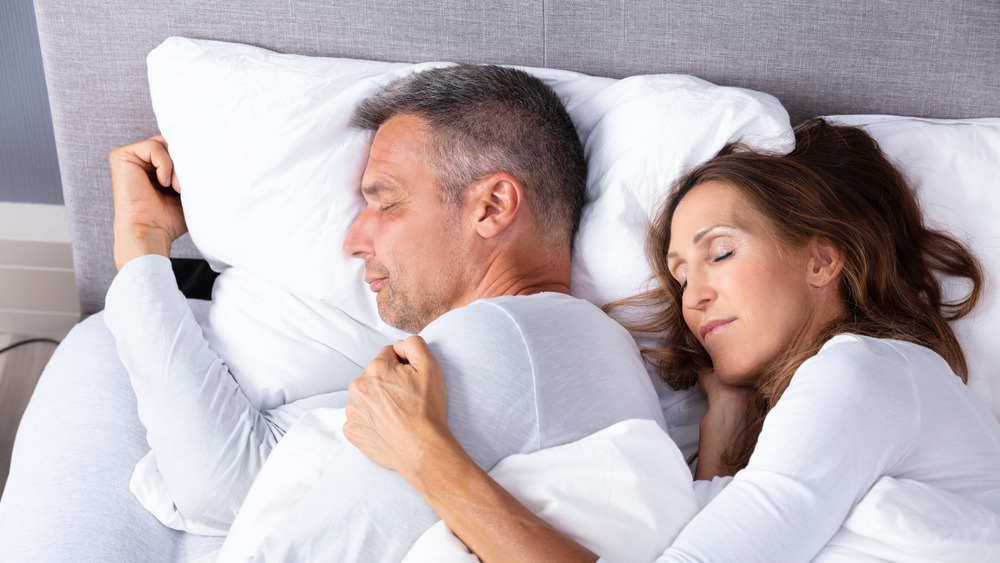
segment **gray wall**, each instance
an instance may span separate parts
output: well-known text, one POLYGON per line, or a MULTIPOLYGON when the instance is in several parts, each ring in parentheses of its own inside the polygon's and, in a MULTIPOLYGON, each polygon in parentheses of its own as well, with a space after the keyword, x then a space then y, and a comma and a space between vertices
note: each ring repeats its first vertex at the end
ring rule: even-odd
POLYGON ((32 0, 0 0, 0 202, 63 204, 63 199, 50 112, 32 0))

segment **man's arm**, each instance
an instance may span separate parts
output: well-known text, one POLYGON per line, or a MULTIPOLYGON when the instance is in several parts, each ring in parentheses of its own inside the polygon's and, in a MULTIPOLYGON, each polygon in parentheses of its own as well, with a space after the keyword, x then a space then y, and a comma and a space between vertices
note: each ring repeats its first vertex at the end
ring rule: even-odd
MULTIPOLYGON (((275 425, 252 406, 230 374, 226 365, 209 346, 184 297, 177 288, 169 261, 162 256, 146 255, 130 260, 114 280, 106 300, 105 323, 115 338, 119 357, 128 372, 136 397, 139 417, 147 431, 147 440, 156 458, 156 466, 172 498, 139 498, 154 513, 177 511, 187 520, 220 531, 225 530, 234 517, 254 478, 284 430, 275 425)), ((136 477, 149 486, 159 478, 155 475, 137 473, 136 477)))
POLYGON ((350 387, 351 402, 346 406, 347 422, 344 427, 345 436, 377 464, 400 473, 431 506, 455 534, 483 561, 506 560, 529 561, 596 561, 596 555, 569 539, 525 507, 497 483, 467 455, 447 427, 447 397, 442 370, 421 337, 413 336, 383 350, 350 387))
POLYGON ((144 499, 141 486, 137 493, 144 505, 161 513, 178 512, 187 520, 221 531, 227 528, 266 457, 285 430, 249 403, 223 362, 209 346, 177 285, 168 258, 172 242, 186 231, 176 172, 162 137, 155 137, 113 150, 110 158, 114 205, 115 261, 119 270, 106 299, 105 323, 115 337, 119 357, 127 370, 136 396, 140 419, 147 430, 147 439, 156 458, 156 474, 136 474, 148 489, 161 478, 172 499, 151 495, 144 499))

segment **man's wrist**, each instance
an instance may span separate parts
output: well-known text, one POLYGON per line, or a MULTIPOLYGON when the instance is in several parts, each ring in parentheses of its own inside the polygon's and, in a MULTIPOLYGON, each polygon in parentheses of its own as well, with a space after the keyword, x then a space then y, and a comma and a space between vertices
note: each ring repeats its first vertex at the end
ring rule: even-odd
POLYGON ((114 230, 114 244, 113 253, 116 266, 119 271, 130 261, 141 256, 153 254, 169 257, 172 243, 172 239, 165 233, 159 231, 116 226, 114 230))
POLYGON ((410 463, 399 470, 402 475, 413 487, 425 497, 439 490, 443 483, 451 481, 455 478, 458 468, 463 467, 465 463, 475 465, 461 447, 459 443, 449 434, 434 432, 433 435, 419 441, 422 445, 420 451, 410 454, 410 463))

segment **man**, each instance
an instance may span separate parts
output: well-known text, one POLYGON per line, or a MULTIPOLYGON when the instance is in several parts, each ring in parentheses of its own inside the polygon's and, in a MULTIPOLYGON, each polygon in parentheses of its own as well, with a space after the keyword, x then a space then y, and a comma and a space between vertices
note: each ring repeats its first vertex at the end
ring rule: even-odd
MULTIPOLYGON (((379 314, 390 325, 423 336, 444 370, 449 396, 449 426, 476 463, 487 469, 504 457, 572 441, 628 417, 662 420, 657 400, 630 336, 591 304, 569 297, 571 250, 584 198, 586 171, 578 136, 558 97, 536 78, 515 69, 471 65, 430 70, 394 82, 359 107, 354 123, 376 132, 360 188, 367 204, 344 240, 344 251, 366 262, 365 280, 377 295, 379 314)), ((115 259, 120 272, 108 294, 106 320, 135 387, 140 414, 165 487, 171 492, 179 515, 196 529, 223 530, 233 519, 253 479, 281 435, 308 408, 345 405, 347 392, 309 398, 261 414, 246 401, 220 360, 208 347, 173 283, 167 255, 172 241, 186 230, 178 200, 155 189, 148 177, 178 188, 163 139, 155 138, 113 151, 112 166, 115 206, 115 259)), ((320 481, 263 543, 257 559, 367 561, 400 559, 418 535, 436 519, 432 511, 399 475, 378 467, 353 448, 330 460, 320 481)))

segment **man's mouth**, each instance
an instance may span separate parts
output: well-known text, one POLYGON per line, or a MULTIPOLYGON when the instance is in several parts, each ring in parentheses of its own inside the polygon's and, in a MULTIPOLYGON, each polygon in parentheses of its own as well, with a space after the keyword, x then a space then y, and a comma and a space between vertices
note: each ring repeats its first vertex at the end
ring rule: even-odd
POLYGON ((364 282, 368 283, 371 291, 377 293, 384 287, 387 282, 387 278, 381 277, 376 278, 372 278, 366 277, 364 282))

